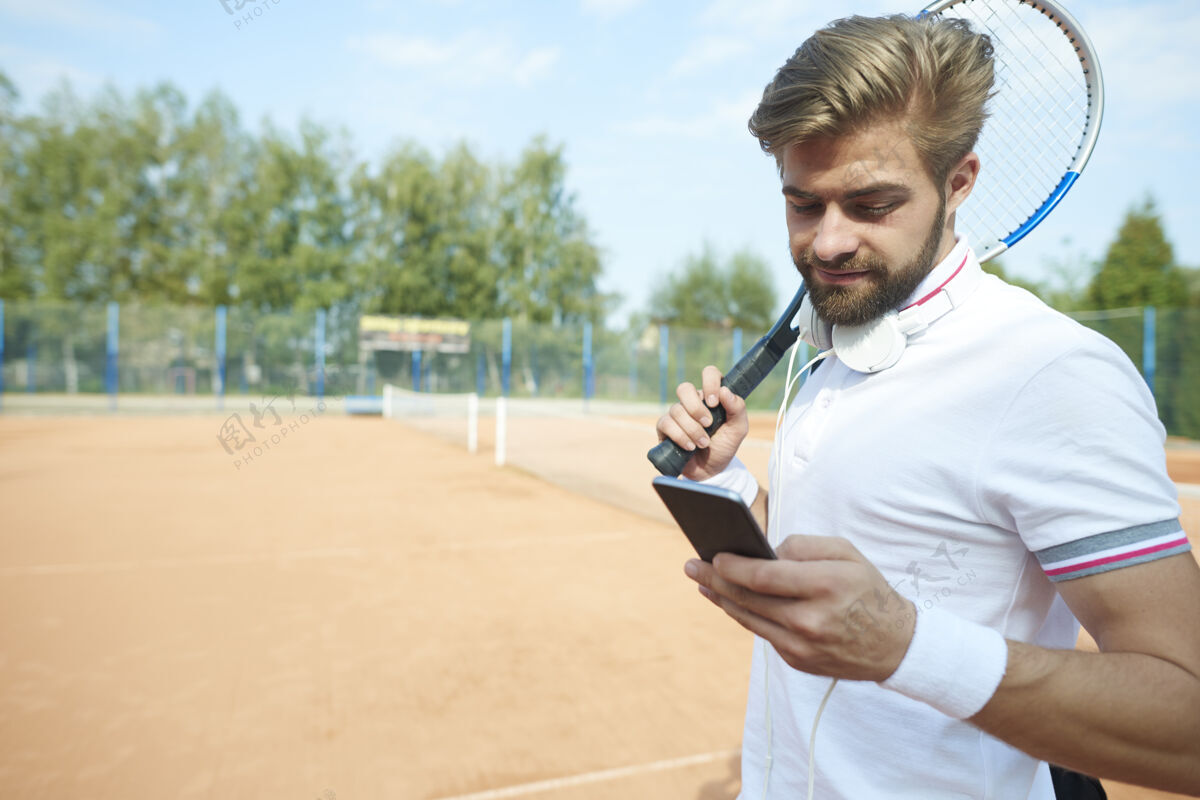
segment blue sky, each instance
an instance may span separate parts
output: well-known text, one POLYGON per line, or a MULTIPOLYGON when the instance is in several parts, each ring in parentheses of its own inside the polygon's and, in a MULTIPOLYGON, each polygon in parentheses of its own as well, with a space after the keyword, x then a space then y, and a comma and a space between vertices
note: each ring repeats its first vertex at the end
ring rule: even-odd
MULTIPOLYGON (((621 315, 642 307, 654 281, 708 242, 723 253, 749 247, 773 265, 781 305, 796 281, 787 253, 777 173, 744 127, 765 82, 802 40, 834 14, 912 12, 918 9, 883 0, 834 5, 793 0, 573 0, 501 3, 466 0, 342 0, 226 0, 245 7, 230 16, 220 0, 166 3, 147 0, 0 0, 0 67, 15 81, 29 109, 64 77, 86 96, 109 82, 125 92, 166 80, 182 88, 193 103, 214 87, 233 98, 247 127, 256 130, 264 118, 293 131, 302 116, 348 131, 360 156, 376 162, 397 141, 414 140, 438 154, 464 139, 483 158, 512 160, 536 134, 565 147, 569 187, 604 253, 603 289, 624 295, 621 315)), ((1200 201, 1195 190, 1200 154, 1200 85, 1190 52, 1200 45, 1200 4, 1190 1, 1071 0, 1070 9, 1091 36, 1099 52, 1107 85, 1105 120, 1098 148, 1081 180, 1049 220, 1004 258, 1011 273, 1038 280, 1083 280, 1076 265, 1101 257, 1127 209, 1148 194, 1155 196, 1180 263, 1200 267, 1200 201)))

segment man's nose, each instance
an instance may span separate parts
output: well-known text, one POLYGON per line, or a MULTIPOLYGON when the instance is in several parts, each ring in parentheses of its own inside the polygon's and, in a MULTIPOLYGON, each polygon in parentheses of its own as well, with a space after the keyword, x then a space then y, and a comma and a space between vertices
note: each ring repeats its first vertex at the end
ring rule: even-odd
POLYGON ((820 221, 812 246, 814 255, 823 262, 832 263, 842 261, 853 256, 859 245, 859 239, 854 221, 849 219, 835 205, 830 205, 825 210, 820 221))

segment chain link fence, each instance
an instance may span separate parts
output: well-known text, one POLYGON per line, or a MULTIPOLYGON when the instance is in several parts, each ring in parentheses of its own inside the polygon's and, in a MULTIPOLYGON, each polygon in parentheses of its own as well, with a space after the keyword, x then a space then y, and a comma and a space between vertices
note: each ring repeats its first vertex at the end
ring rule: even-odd
MULTIPOLYGON (((225 396, 378 396, 385 382, 428 393, 615 401, 658 404, 674 402, 674 386, 685 380, 697 381, 703 365, 729 366, 755 342, 755 335, 732 331, 691 330, 652 325, 632 330, 580 325, 539 325, 518 321, 490 320, 471 322, 468 352, 365 350, 359 347, 358 312, 348 308, 280 313, 137 305, 87 306, 45 302, 5 301, 0 307, 3 318, 0 377, 5 395, 109 395, 115 404, 120 396, 214 398, 225 396)), ((1077 313, 1073 316, 1121 345, 1154 389, 1161 417, 1170 434, 1200 439, 1200 309, 1133 309, 1077 313)), ((776 370, 755 392, 748 405, 760 411, 777 407, 783 393, 783 369, 776 370)))

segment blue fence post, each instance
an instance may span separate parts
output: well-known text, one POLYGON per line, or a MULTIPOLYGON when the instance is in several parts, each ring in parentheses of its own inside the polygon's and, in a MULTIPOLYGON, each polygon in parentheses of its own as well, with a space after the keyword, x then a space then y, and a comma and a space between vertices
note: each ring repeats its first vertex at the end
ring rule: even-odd
POLYGON ((659 362, 660 382, 660 402, 664 404, 667 402, 668 369, 669 357, 669 327, 664 324, 660 326, 659 334, 660 342, 659 362))
POLYGON ((512 341, 512 323, 510 318, 505 318, 503 322, 502 349, 502 395, 506 397, 510 395, 511 381, 512 341))
POLYGON ((108 303, 107 310, 107 335, 105 381, 106 390, 110 398, 110 410, 116 410, 117 404, 118 380, 119 328, 119 304, 114 301, 108 303))
POLYGON ((584 378, 583 393, 585 402, 591 399, 594 393, 594 383, 592 341, 592 323, 587 320, 584 324, 583 337, 583 374, 584 378))
POLYGON ((1152 306, 1146 306, 1143 311, 1143 375, 1153 396, 1155 385, 1156 361, 1156 309, 1152 306))
POLYGON ((4 304, 2 299, 0 299, 0 410, 3 406, 4 378, 3 372, 4 354, 4 304))
POLYGON ((223 304, 216 307, 215 328, 215 346, 216 368, 214 390, 215 388, 217 410, 222 410, 225 392, 226 376, 226 331, 227 309, 223 304))
POLYGON ((325 349, 326 315, 325 309, 317 309, 316 314, 315 337, 315 361, 317 388, 316 393, 318 401, 323 400, 325 376, 325 349))
POLYGON ((629 394, 631 399, 636 399, 637 393, 637 362, 638 344, 635 339, 630 346, 630 361, 629 384, 629 394))
POLYGON ((420 385, 422 369, 422 350, 413 350, 411 356, 411 372, 412 390, 415 392, 420 392, 420 385))
POLYGON ((486 360, 484 352, 481 350, 478 354, 476 374, 476 394, 481 397, 485 396, 486 390, 486 360))
POLYGON ((531 345, 529 352, 529 371, 532 377, 532 394, 537 397, 540 383, 540 378, 537 359, 537 350, 536 346, 531 345))
POLYGON ((31 325, 29 332, 29 338, 27 343, 26 360, 26 393, 34 393, 36 390, 36 371, 37 351, 34 330, 31 325))
POLYGON ((733 330, 733 335, 732 344, 733 356, 730 362, 735 362, 740 358, 743 353, 743 333, 741 327, 735 327, 733 330))
POLYGON ((682 338, 677 342, 676 353, 676 366, 677 384, 682 383, 686 379, 685 362, 685 344, 682 338))

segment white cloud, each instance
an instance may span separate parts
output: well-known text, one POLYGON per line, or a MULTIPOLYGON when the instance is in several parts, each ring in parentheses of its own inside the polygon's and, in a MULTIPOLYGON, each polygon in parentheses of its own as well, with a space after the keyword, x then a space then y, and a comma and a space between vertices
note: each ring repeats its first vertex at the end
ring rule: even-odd
POLYGON ((76 94, 83 96, 100 88, 103 83, 101 76, 47 55, 24 48, 0 44, 0 62, 21 93, 22 104, 32 105, 50 91, 59 87, 64 80, 69 82, 76 94))
POLYGON ((1194 103, 1200 100, 1200 84, 1195 80, 1194 49, 1200 38, 1200 6, 1189 2, 1160 2, 1130 7, 1093 10, 1082 23, 1090 36, 1097 51, 1109 94, 1136 106, 1140 113, 1147 113, 1157 108, 1194 103))
POLYGON ((605 18, 612 18, 628 12, 641 3, 644 0, 581 0, 581 9, 584 13, 605 18))
POLYGON ((746 122, 760 100, 760 93, 752 90, 735 100, 716 103, 706 112, 688 117, 674 117, 659 115, 618 123, 614 127, 619 132, 647 138, 686 138, 690 139, 711 138, 731 134, 744 138, 746 134, 746 122))
POLYGON ((0 14, 30 22, 60 27, 76 28, 80 30, 127 34, 139 37, 158 37, 163 30, 156 22, 101 6, 92 0, 0 0, 0 14))
POLYGON ((347 47, 352 51, 363 53, 381 65, 401 69, 412 69, 441 82, 463 87, 472 87, 507 83, 526 87, 547 75, 560 58, 562 50, 556 46, 540 47, 521 52, 511 41, 479 31, 469 31, 453 39, 441 40, 388 33, 380 33, 349 37, 347 47))
POLYGON ((868 15, 897 11, 894 0, 860 0, 851 11, 833 6, 799 2, 795 0, 712 0, 699 15, 699 21, 702 25, 743 37, 749 37, 757 41, 768 41, 782 39, 794 41, 796 47, 813 32, 833 19, 854 13, 868 15))
POLYGON ((671 67, 668 74, 674 78, 690 76, 720 65, 749 51, 750 47, 748 42, 740 38, 724 36, 706 36, 691 43, 685 52, 671 67))

